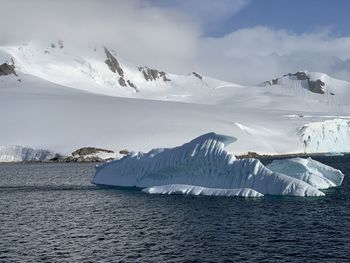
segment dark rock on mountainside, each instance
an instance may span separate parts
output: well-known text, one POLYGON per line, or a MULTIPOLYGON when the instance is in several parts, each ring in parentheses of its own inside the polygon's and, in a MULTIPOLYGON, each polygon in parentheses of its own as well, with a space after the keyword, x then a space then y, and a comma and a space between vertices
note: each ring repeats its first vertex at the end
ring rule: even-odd
POLYGON ((293 74, 289 73, 289 74, 283 76, 294 76, 299 80, 309 80, 309 78, 305 72, 297 72, 293 74))
POLYGON ((193 75, 198 78, 198 79, 203 80, 203 77, 199 74, 196 72, 192 72, 192 76, 193 75))
POLYGON ((288 76, 294 76, 299 80, 306 80, 308 83, 308 87, 310 91, 316 93, 320 94, 324 94, 324 92, 323 88, 325 85, 325 83, 319 79, 315 81, 312 81, 308 75, 304 72, 298 72, 294 74, 289 73, 288 76))
MULTIPOLYGON (((307 73, 303 72, 297 72, 293 74, 291 73, 289 73, 283 76, 284 77, 294 77, 298 80, 302 81, 306 81, 306 85, 303 87, 314 93, 320 94, 324 94, 324 88, 326 84, 321 80, 319 79, 315 80, 311 80, 309 75, 307 73)), ((278 85, 281 78, 277 78, 269 81, 265 81, 262 85, 265 86, 269 86, 278 85)), ((334 95, 334 93, 330 94, 333 95, 334 95)))
POLYGON ((127 87, 128 86, 132 88, 133 88, 137 93, 138 89, 135 84, 131 81, 125 78, 124 72, 118 61, 114 55, 105 47, 104 48, 105 53, 107 57, 107 58, 105 61, 109 68, 113 73, 117 73, 120 76, 118 80, 119 85, 123 87, 127 87))
POLYGON ((72 152, 72 156, 84 156, 94 154, 101 152, 110 153, 114 153, 114 151, 106 149, 91 147, 84 147, 82 148, 75 150, 77 151, 72 152))
POLYGON ((127 82, 128 86, 132 88, 137 92, 139 91, 135 84, 129 80, 127 80, 127 82))
POLYGON ((168 77, 167 79, 166 73, 162 71, 159 71, 155 69, 153 69, 146 67, 139 67, 138 69, 142 74, 143 72, 144 78, 148 81, 152 81, 156 80, 161 79, 164 81, 171 81, 168 77))
MULTIPOLYGON (((326 84, 322 81, 318 79, 319 80, 313 81, 309 80, 309 90, 312 92, 316 93, 323 94, 325 93, 323 89, 323 88, 325 85, 326 84)), ((335 94, 333 93, 332 93, 333 95, 335 94)))
POLYGON ((64 47, 63 41, 61 40, 59 40, 58 43, 59 48, 63 49, 64 47))
POLYGON ((124 77, 124 72, 120 65, 118 61, 106 47, 104 47, 105 55, 106 53, 107 59, 106 58, 105 62, 108 66, 111 71, 115 73, 118 73, 120 77, 124 77))
POLYGON ((13 75, 17 76, 16 72, 15 71, 15 65, 13 64, 4 63, 0 65, 0 76, 4 76, 13 74, 13 75))
POLYGON ((122 77, 120 77, 118 81, 118 83, 121 85, 119 86, 126 87, 127 85, 124 78, 122 77))

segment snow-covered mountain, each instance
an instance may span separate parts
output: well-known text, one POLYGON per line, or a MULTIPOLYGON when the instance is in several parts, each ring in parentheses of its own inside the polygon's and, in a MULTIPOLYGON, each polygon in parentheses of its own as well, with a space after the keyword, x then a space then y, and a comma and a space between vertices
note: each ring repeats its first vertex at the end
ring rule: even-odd
POLYGON ((335 79, 323 73, 303 71, 301 71, 294 73, 289 73, 281 77, 266 81, 261 84, 261 86, 270 87, 273 89, 283 89, 284 91, 297 97, 307 97, 312 98, 326 102, 335 105, 349 105, 350 101, 348 96, 350 95, 350 83, 346 81, 335 79))
POLYGON ((76 47, 72 45, 66 44, 63 41, 51 42, 32 41, 27 43, 1 47, 1 51, 8 54, 17 70, 28 75, 32 75, 47 81, 61 85, 94 93, 121 97, 144 98, 161 100, 184 101, 196 101, 194 96, 198 93, 209 93, 213 89, 234 84, 202 76, 197 72, 192 72, 186 75, 181 75, 169 74, 163 71, 146 66, 136 66, 121 57, 112 49, 102 46, 96 46, 76 47))
POLYGON ((283 76, 257 86, 244 86, 214 79, 195 72, 183 75, 179 75, 168 73, 161 69, 152 69, 152 66, 136 66, 126 60, 110 47, 98 46, 77 47, 61 41, 51 42, 32 41, 27 43, 9 45, 0 47, 0 145, 19 145, 45 149, 66 154, 83 147, 94 147, 111 149, 117 152, 122 149, 147 151, 153 148, 174 146, 211 131, 236 138, 235 142, 227 149, 239 155, 250 151, 271 154, 311 152, 348 152, 350 148, 350 83, 332 78, 323 73, 299 72, 283 76))

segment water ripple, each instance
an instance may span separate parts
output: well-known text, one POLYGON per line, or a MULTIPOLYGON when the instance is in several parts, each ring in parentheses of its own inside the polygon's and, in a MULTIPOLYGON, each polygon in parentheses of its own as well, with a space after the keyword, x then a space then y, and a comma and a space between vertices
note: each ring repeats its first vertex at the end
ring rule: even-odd
POLYGON ((148 195, 132 189, 120 189, 102 188, 89 184, 95 167, 91 164, 0 164, 0 262, 303 262, 350 262, 350 188, 349 184, 350 168, 350 158, 332 158, 322 160, 343 170, 347 175, 342 186, 328 191, 326 196, 321 198, 267 197, 259 199, 245 199, 239 198, 148 195))

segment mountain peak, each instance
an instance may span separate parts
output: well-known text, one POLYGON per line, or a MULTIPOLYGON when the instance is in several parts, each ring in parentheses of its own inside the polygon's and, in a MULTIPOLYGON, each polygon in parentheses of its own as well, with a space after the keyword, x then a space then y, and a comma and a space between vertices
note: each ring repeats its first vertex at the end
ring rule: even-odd
MULTIPOLYGON (((325 88, 327 85, 326 81, 331 78, 327 75, 322 73, 318 73, 305 71, 299 71, 295 73, 290 73, 286 74, 281 77, 266 81, 261 84, 263 86, 270 86, 279 85, 283 86, 290 85, 298 85, 314 93, 321 94, 325 94, 325 88)), ((335 95, 332 92, 331 95, 335 95)))
MULTIPOLYGON (((6 62, 2 57, 13 58, 16 68, 16 72, 22 73, 40 78, 53 83, 90 92, 114 96, 144 98, 150 99, 183 101, 194 100, 192 93, 205 92, 210 93, 210 90, 224 86, 231 85, 231 83, 204 77, 195 72, 188 75, 184 75, 170 74, 164 71, 147 66, 143 66, 139 67, 126 60, 109 47, 101 45, 94 45, 78 46, 73 43, 60 40, 40 41, 35 40, 24 43, 19 43, 12 45, 0 47, 0 51, 5 54, 0 56, 0 64, 6 62)), ((15 69, 8 63, 2 66, 2 74, 8 73, 15 69)))

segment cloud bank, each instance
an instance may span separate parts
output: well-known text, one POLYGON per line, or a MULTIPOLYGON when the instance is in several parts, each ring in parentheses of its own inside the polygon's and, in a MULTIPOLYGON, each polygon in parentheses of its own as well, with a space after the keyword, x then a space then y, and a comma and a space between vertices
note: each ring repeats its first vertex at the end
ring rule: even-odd
POLYGON ((3 25, 0 30, 1 39, 0 44, 37 39, 68 39, 78 44, 104 44, 114 48, 120 55, 137 65, 150 65, 173 73, 184 74, 194 70, 206 75, 243 84, 256 84, 280 75, 299 70, 319 71, 343 79, 350 80, 350 37, 334 37, 329 30, 300 34, 296 34, 287 30, 276 30, 258 25, 252 28, 243 28, 220 37, 210 37, 207 33, 219 26, 249 4, 248 0, 224 0, 220 1, 198 0, 179 1, 135 0, 77 0, 73 1, 63 0, 59 1, 49 0, 0 0, 1 10, 0 23, 3 25))

